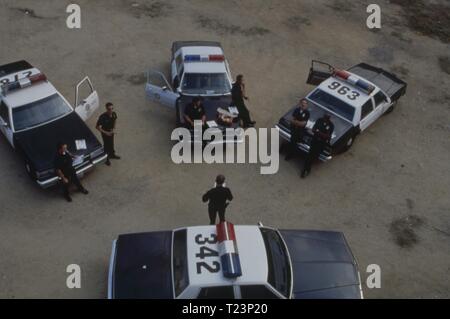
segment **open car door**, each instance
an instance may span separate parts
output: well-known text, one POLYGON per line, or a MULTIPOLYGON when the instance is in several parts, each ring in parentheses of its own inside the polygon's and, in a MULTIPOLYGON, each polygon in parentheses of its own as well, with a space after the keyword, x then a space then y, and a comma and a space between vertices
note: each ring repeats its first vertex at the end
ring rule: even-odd
POLYGON ((318 85, 332 75, 334 71, 334 67, 331 65, 327 63, 315 60, 312 60, 312 61, 307 81, 307 84, 316 85, 318 85))
POLYGON ((84 79, 77 84, 76 89, 75 110, 80 117, 85 121, 89 119, 99 107, 99 99, 98 94, 95 90, 89 78, 85 77, 84 79))
POLYGON ((149 70, 147 74, 147 82, 145 90, 148 98, 152 101, 157 102, 165 106, 170 108, 175 109, 176 103, 181 94, 175 93, 166 78, 161 72, 149 70))

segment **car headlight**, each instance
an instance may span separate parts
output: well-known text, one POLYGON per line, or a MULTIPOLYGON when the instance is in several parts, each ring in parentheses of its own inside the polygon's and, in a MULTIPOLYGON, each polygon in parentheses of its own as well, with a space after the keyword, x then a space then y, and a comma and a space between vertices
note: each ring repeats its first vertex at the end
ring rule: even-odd
POLYGON ((97 157, 102 155, 104 152, 104 148, 102 147, 99 148, 90 153, 91 160, 92 159, 93 159, 97 157))
POLYGON ((41 179, 47 177, 49 177, 55 174, 55 173, 54 169, 51 169, 43 171, 35 172, 36 176, 37 179, 41 179))

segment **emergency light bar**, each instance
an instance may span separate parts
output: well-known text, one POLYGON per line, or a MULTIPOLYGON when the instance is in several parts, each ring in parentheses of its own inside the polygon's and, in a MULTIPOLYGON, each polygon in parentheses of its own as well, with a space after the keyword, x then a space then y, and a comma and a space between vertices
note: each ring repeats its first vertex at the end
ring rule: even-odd
POLYGON ((241 267, 239 256, 237 248, 234 226, 232 223, 222 222, 216 226, 217 234, 219 245, 219 253, 224 277, 229 278, 234 278, 242 276, 242 272, 241 267))
POLYGON ((344 70, 337 70, 334 74, 335 76, 340 78, 346 81, 356 87, 368 93, 369 95, 375 88, 375 87, 365 81, 362 80, 356 77, 348 72, 344 70))
POLYGON ((47 77, 43 73, 39 73, 28 77, 20 79, 19 79, 13 82, 6 83, 1 86, 1 88, 3 95, 6 95, 8 92, 24 88, 32 85, 38 82, 45 81, 47 81, 47 77))
POLYGON ((223 55, 203 55, 205 56, 199 55, 187 55, 184 57, 184 61, 187 62, 223 62, 225 59, 223 55))

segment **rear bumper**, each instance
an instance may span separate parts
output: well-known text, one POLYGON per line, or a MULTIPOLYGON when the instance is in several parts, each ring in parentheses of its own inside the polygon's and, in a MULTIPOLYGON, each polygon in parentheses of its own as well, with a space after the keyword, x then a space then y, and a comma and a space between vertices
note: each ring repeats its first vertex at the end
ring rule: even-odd
MULTIPOLYGON (((91 170, 95 166, 102 163, 106 162, 107 158, 107 154, 103 154, 88 163, 83 165, 83 166, 76 170, 77 175, 78 177, 82 177, 87 171, 91 170)), ((45 189, 54 186, 58 183, 60 179, 57 175, 48 179, 42 180, 38 180, 36 181, 39 186, 45 189)))
MULTIPOLYGON (((291 138, 291 134, 278 125, 275 125, 275 127, 279 132, 280 137, 285 140, 289 142, 291 138)), ((297 143, 298 149, 303 152, 305 153, 309 153, 310 149, 310 145, 309 145, 305 143, 297 143)), ((324 153, 321 153, 319 157, 319 158, 322 162, 326 162, 332 159, 332 156, 324 153)))

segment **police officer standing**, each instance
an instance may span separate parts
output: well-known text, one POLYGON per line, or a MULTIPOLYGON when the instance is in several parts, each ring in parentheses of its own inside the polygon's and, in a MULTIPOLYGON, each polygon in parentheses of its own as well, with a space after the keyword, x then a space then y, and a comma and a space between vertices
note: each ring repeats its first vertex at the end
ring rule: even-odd
POLYGON ((289 160, 291 158, 296 154, 297 150, 297 143, 301 142, 302 139, 305 132, 307 123, 310 117, 310 113, 308 109, 308 101, 304 98, 299 101, 298 106, 294 111, 292 117, 293 117, 291 121, 290 126, 291 137, 288 150, 286 155, 285 160, 289 160))
POLYGON ((244 80, 243 75, 239 74, 236 78, 236 80, 232 87, 232 101, 233 105, 237 107, 239 114, 239 118, 242 120, 244 129, 245 128, 254 126, 256 122, 251 120, 250 114, 245 104, 244 99, 248 101, 248 97, 246 96, 244 80))
POLYGON ((199 120, 203 121, 202 122, 203 127, 204 126, 206 122, 206 114, 200 97, 194 97, 191 103, 186 106, 184 113, 185 113, 184 118, 188 127, 192 129, 193 127, 194 129, 194 121, 199 120))
POLYGON ((310 172, 312 163, 318 158, 320 154, 326 146, 330 143, 331 139, 334 129, 334 124, 331 122, 329 114, 325 113, 322 118, 318 119, 315 124, 312 130, 314 135, 311 143, 310 150, 307 156, 305 161, 303 170, 300 177, 305 178, 310 172))
POLYGON ((216 186, 203 195, 202 202, 208 202, 208 210, 210 221, 210 225, 215 225, 216 221, 217 213, 219 214, 219 218, 220 222, 225 221, 225 210, 228 205, 227 201, 232 201, 233 196, 229 188, 225 187, 225 177, 222 175, 218 175, 216 178, 216 186))
POLYGON ((98 120, 96 127, 101 133, 104 145, 104 149, 108 156, 106 163, 109 167, 111 164, 110 159, 120 159, 120 157, 115 154, 114 141, 115 130, 117 115, 113 110, 113 104, 108 102, 105 107, 106 107, 106 112, 101 115, 98 120))
POLYGON ((54 160, 54 165, 57 176, 59 176, 62 182, 63 194, 65 198, 68 202, 73 201, 69 193, 69 187, 72 182, 76 187, 77 185, 78 190, 84 194, 88 194, 88 191, 83 187, 78 178, 75 170, 73 166, 73 157, 67 150, 67 144, 60 142, 57 146, 57 153, 54 160))

